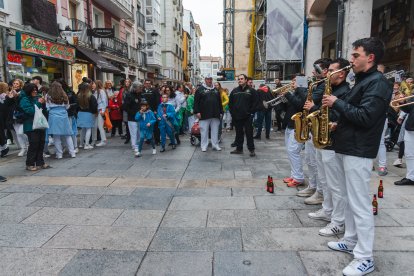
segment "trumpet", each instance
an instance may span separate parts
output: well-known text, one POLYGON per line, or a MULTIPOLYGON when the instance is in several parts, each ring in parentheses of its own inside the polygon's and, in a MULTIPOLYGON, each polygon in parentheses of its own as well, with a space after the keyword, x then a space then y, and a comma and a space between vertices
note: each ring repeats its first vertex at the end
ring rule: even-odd
POLYGON ((275 106, 281 103, 286 103, 287 101, 287 99, 283 96, 287 93, 293 89, 290 83, 283 86, 273 90, 271 92, 273 96, 275 96, 277 97, 269 101, 263 101, 263 105, 266 109, 270 106, 275 106))
POLYGON ((408 101, 406 100, 414 98, 414 95, 410 95, 410 96, 403 97, 398 99, 396 99, 390 102, 390 106, 394 108, 398 108, 414 104, 414 101, 411 101, 406 103, 400 104, 400 102, 404 101, 408 101))

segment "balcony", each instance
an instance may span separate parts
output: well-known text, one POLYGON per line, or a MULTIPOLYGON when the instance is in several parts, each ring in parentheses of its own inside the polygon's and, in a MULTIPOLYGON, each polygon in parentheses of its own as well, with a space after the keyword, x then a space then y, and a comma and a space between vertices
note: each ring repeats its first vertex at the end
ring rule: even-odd
POLYGON ((123 19, 132 19, 133 17, 133 7, 131 2, 133 2, 130 0, 94 0, 94 1, 102 6, 116 16, 123 19))
POLYGON ((99 45, 98 49, 101 51, 107 52, 114 55, 118 56, 122 58, 128 59, 128 44, 125 42, 117 38, 99 38, 98 41, 98 45, 99 45))
POLYGON ((91 41, 90 37, 87 36, 87 29, 91 29, 90 25, 84 22, 77 19, 72 18, 70 19, 69 20, 69 27, 72 31, 73 30, 81 31, 81 34, 79 38, 78 39, 78 45, 87 47, 92 48, 91 41))

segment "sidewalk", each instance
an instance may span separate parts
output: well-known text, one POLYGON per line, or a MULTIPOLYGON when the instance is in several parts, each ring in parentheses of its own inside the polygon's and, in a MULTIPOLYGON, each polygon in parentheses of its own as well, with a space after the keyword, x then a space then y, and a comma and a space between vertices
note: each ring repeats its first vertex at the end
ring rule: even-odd
MULTIPOLYGON (((88 151, 81 150, 76 159, 65 157, 61 160, 47 159, 54 168, 33 173, 24 170, 24 159, 15 155, 0 160, 0 174, 8 177, 9 181, 0 185, 0 275, 226 275, 341 275, 341 271, 352 259, 351 255, 330 251, 326 242, 337 239, 319 236, 317 231, 327 223, 308 219, 307 213, 320 207, 304 205, 303 198, 296 197, 296 189, 287 187, 280 180, 291 172, 285 151, 283 134, 271 132, 271 140, 255 141, 257 157, 250 158, 246 148, 244 155, 229 155, 234 137, 232 133, 224 133, 221 153, 209 149, 206 153, 190 145, 188 136, 183 136, 181 146, 153 156, 148 146, 143 151, 143 157, 135 158, 129 147, 119 138, 108 139, 108 146, 88 151), (265 190, 266 177, 270 174, 275 178, 275 194, 268 194, 265 190)), ((384 178, 384 198, 379 200, 379 215, 375 217, 376 225, 375 253, 376 271, 371 275, 414 275, 414 187, 399 187, 392 184, 406 174, 404 169, 391 167, 397 152, 388 153, 389 174, 384 178)), ((380 178, 373 171, 372 192, 376 192, 380 178)))

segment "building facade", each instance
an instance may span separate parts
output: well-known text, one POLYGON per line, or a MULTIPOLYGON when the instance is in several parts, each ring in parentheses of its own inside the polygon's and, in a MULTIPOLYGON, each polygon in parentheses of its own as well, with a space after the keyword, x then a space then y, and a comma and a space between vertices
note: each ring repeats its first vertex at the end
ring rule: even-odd
POLYGON ((206 56, 201 56, 200 59, 200 68, 201 72, 200 76, 203 81, 206 76, 212 76, 213 80, 216 81, 218 77, 217 73, 223 65, 223 62, 221 57, 206 56))

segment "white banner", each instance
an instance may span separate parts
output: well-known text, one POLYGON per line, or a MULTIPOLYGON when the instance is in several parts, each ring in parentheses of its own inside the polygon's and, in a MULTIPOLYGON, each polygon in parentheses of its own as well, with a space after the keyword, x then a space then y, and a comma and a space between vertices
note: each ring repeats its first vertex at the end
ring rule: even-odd
POLYGON ((61 31, 60 36, 61 34, 61 37, 68 41, 69 44, 74 45, 78 45, 79 38, 81 37, 82 33, 82 31, 61 31))
POLYGON ((267 19, 266 50, 266 61, 292 61, 303 60, 303 49, 304 27, 304 17, 305 1, 301 0, 279 0, 275 1, 267 1, 267 19))

